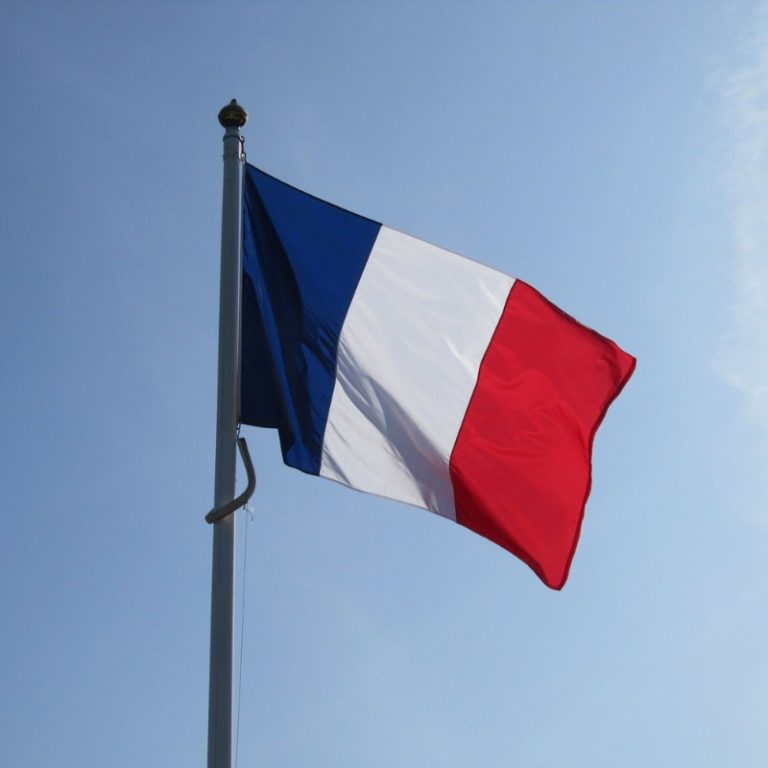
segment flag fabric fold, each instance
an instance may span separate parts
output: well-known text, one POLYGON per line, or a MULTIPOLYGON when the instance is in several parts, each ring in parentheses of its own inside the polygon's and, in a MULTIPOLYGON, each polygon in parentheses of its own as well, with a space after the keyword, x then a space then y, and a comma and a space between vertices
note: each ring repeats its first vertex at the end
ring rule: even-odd
POLYGON ((247 164, 244 185, 241 422, 278 429, 284 462, 305 472, 333 479, 359 490, 403 501, 460 523, 520 557, 549 586, 558 590, 565 583, 579 534, 591 480, 591 456, 594 434, 606 411, 633 372, 635 360, 613 342, 578 323, 524 282, 311 196, 247 164))

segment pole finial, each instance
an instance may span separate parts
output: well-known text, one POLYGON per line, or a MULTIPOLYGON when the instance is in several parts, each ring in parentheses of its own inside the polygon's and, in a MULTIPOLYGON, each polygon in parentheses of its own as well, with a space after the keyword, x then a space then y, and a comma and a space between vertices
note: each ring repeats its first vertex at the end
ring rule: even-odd
POLYGON ((248 115, 245 109, 238 103, 236 99, 232 99, 229 104, 222 108, 218 115, 218 119, 221 125, 226 128, 234 127, 237 128, 244 126, 248 119, 248 115))

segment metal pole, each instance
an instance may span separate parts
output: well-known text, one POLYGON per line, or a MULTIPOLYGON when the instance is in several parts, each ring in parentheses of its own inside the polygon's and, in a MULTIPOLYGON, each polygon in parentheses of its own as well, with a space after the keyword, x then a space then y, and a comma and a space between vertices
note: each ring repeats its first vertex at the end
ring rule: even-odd
MULTIPOLYGON (((241 275, 242 183, 241 142, 239 129, 247 121, 247 112, 233 100, 219 112, 218 121, 225 128, 220 286, 218 384, 214 508, 233 500, 235 493, 236 437, 239 403, 240 306, 241 275)), ((233 514, 214 524, 211 605, 208 752, 208 768, 232 768, 232 704, 233 672, 235 516, 233 514)))

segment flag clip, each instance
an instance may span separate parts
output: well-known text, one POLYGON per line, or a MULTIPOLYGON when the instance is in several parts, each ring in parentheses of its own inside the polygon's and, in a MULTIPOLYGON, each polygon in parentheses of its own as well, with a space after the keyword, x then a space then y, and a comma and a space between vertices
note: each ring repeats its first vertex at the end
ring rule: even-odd
POLYGON ((212 509, 205 517, 206 522, 210 524, 218 522, 245 505, 253 494, 256 484, 256 476, 250 456, 245 438, 238 436, 237 441, 238 448, 246 471, 247 479, 247 486, 243 493, 238 496, 234 499, 217 508, 212 509))

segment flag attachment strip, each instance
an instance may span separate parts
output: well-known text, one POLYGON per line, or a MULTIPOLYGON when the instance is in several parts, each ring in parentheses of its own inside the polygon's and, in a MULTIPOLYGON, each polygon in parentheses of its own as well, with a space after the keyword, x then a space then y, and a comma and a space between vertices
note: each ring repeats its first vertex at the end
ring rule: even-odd
POLYGON ((256 485, 256 479, 255 472, 245 438, 238 436, 237 441, 238 448, 246 471, 247 481, 246 489, 238 496, 234 499, 217 508, 213 508, 205 517, 206 522, 210 524, 218 522, 245 505, 254 493, 256 485))

